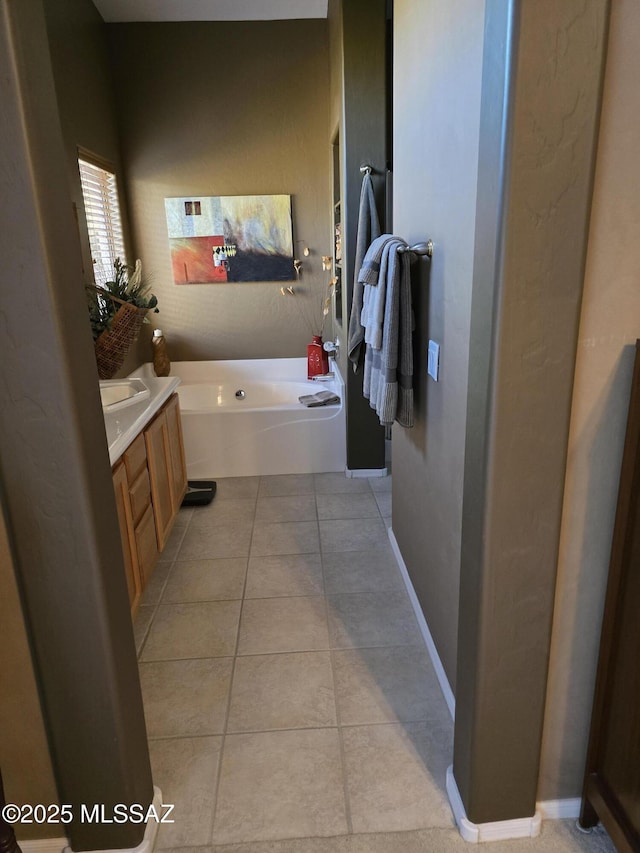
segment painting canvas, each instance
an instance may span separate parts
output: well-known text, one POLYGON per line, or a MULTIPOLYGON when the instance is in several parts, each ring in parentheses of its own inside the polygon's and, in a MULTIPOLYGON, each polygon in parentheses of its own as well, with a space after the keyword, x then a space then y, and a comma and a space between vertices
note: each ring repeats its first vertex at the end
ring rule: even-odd
POLYGON ((288 281, 294 279, 291 198, 288 194, 262 196, 237 196, 166 198, 165 203, 174 282, 180 284, 272 281, 288 281))

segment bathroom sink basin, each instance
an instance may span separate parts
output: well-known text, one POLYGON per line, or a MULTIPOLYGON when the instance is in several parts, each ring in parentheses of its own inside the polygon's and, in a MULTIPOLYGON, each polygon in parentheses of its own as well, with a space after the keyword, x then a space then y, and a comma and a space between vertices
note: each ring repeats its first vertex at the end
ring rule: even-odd
POLYGON ((120 380, 108 380, 100 381, 100 393, 103 411, 107 413, 113 412, 144 400, 150 396, 150 391, 142 380, 138 379, 124 379, 120 380))

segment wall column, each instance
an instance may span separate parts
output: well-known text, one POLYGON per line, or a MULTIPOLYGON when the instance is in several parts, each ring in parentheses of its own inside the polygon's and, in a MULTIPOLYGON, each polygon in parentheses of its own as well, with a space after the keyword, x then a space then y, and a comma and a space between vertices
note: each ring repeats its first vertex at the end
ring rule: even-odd
POLYGON ((584 272, 609 7, 608 1, 487 0, 469 369, 457 670, 454 775, 469 820, 476 824, 530 817, 535 812, 570 410, 578 324, 584 272))
MULTIPOLYGON (((0 0, 0 255, 2 259, 2 297, 0 307, 0 492, 31 644, 60 802, 74 807, 72 824, 52 827, 52 837, 67 833, 73 850, 133 848, 141 842, 145 825, 82 823, 80 804, 105 804, 107 815, 114 803, 149 805, 153 794, 142 705, 108 455, 84 291, 79 242, 70 203, 66 167, 41 0, 0 0)), ((9 798, 13 780, 4 776, 5 789, 9 798)))

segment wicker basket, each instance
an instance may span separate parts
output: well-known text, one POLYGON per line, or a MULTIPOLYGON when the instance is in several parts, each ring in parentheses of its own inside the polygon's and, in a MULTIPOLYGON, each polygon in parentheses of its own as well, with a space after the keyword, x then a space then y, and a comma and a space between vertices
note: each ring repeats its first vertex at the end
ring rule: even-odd
POLYGON ((113 319, 110 329, 102 332, 95 342, 95 354, 100 379, 111 379, 122 366, 132 343, 136 340, 149 309, 139 308, 115 297, 100 289, 101 294, 121 304, 113 319))

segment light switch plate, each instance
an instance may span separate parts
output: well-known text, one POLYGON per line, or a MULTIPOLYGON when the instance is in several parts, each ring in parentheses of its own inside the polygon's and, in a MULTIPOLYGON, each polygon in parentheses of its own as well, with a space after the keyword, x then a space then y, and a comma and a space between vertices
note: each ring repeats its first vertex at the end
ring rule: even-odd
POLYGON ((429 340, 428 351, 428 364, 427 369, 428 375, 432 377, 435 381, 439 381, 439 369, 440 345, 433 340, 429 340))

